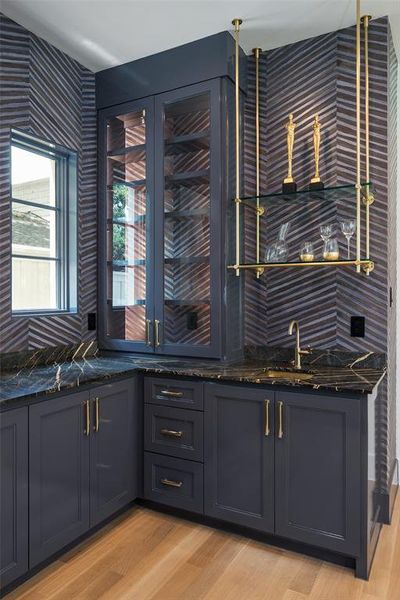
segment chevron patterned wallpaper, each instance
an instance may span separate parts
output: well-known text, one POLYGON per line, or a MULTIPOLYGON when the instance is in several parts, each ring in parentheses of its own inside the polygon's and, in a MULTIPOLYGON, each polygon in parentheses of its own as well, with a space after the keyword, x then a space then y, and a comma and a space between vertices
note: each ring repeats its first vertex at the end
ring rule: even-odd
POLYGON ((6 352, 42 348, 48 346, 67 345, 95 339, 95 332, 87 332, 87 312, 96 311, 97 248, 96 219, 97 204, 96 183, 96 121, 94 75, 71 58, 9 19, 0 13, 1 90, 0 156, 0 351, 6 352), (11 318, 11 284, 10 238, 11 226, 10 203, 10 130, 13 126, 42 138, 55 142, 77 151, 79 155, 78 189, 79 193, 79 261, 78 265, 79 285, 79 313, 75 315, 66 315, 31 318, 11 318))
MULTIPOLYGON (((396 350, 396 118, 397 64, 388 21, 383 18, 370 22, 370 115, 371 179, 375 186, 375 202, 371 209, 371 256, 375 262, 375 271, 368 277, 357 275, 352 269, 286 269, 266 272, 259 281, 250 273, 246 274, 245 299, 245 338, 248 345, 292 346, 293 341, 286 333, 291 318, 298 318, 302 327, 302 343, 321 348, 338 347, 351 351, 375 351, 388 353, 388 377, 380 391, 380 400, 377 404, 377 432, 381 458, 380 485, 383 491, 387 490, 395 458, 396 414, 395 370, 396 350), (349 332, 351 315, 363 315, 366 319, 366 338, 351 338, 349 332), (393 303, 390 307, 390 287, 393 291, 393 303)), ((321 176, 327 186, 355 182, 355 27, 262 53, 260 65, 261 115, 261 190, 265 192, 279 191, 286 172, 286 141, 283 125, 292 111, 297 123, 295 147, 294 174, 299 189, 306 187, 312 173, 312 120, 315 113, 319 114, 322 126, 321 151, 321 176)), ((318 230, 320 223, 355 214, 354 206, 344 198, 335 206, 270 206, 262 220, 261 239, 263 256, 265 245, 275 239, 281 222, 290 221, 291 227, 289 237, 290 253, 293 258, 298 254, 299 239, 315 241, 319 252, 323 249, 318 230)), ((245 194, 250 195, 255 192, 255 64, 253 57, 248 57, 248 93, 245 109, 245 194)), ((255 218, 252 210, 245 211, 245 246, 246 260, 255 260, 255 218)), ((339 235, 342 254, 345 250, 344 238, 339 235)), ((361 228, 365 231, 364 210, 361 228)))
MULTIPOLYGON (((301 320, 303 343, 322 348, 335 346, 354 351, 372 350, 386 352, 388 312, 388 137, 387 125, 388 103, 387 92, 390 30, 384 17, 370 24, 371 152, 371 177, 376 186, 376 201, 371 210, 371 253, 377 267, 370 277, 359 276, 352 269, 285 269, 266 272, 259 281, 250 273, 246 274, 245 303, 246 344, 254 345, 266 344, 288 346, 293 343, 286 330, 292 317, 301 320), (366 316, 366 338, 351 338, 349 332, 351 314, 366 316)), ((294 173, 299 189, 306 187, 313 171, 312 124, 314 114, 319 113, 321 124, 321 175, 326 185, 350 183, 355 181, 355 95, 354 86, 355 52, 354 27, 262 53, 260 66, 261 74, 261 190, 265 192, 279 191, 286 172, 286 142, 284 126, 290 112, 294 113, 296 124, 294 173)), ((335 206, 314 203, 310 206, 282 205, 270 206, 261 221, 261 259, 266 245, 275 239, 281 222, 290 221, 289 243, 292 259, 298 255, 300 241, 314 241, 317 252, 322 253, 322 241, 319 236, 319 224, 329 221, 337 221, 338 216, 352 216, 356 209, 345 198, 335 206)), ((255 57, 248 57, 248 94, 245 111, 245 194, 252 194, 255 190, 255 57)), ((255 219, 252 211, 245 209, 245 260, 254 260, 255 246, 255 219)), ((345 239, 337 232, 343 256, 345 252, 345 239)))

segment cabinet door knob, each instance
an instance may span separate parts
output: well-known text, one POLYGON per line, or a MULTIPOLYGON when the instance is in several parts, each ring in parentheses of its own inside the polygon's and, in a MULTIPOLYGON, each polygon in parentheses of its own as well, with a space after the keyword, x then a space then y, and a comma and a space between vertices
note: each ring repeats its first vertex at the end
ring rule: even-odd
POLYGON ((95 420, 94 431, 97 433, 99 431, 100 411, 99 403, 99 399, 97 396, 95 399, 95 420))
POLYGON ((161 481, 162 484, 168 486, 177 488, 181 488, 183 484, 183 482, 182 481, 178 481, 170 480, 166 478, 162 478, 161 481))
POLYGON ((87 436, 91 435, 90 434, 90 404, 89 400, 88 400, 84 402, 85 408, 85 427, 84 434, 87 436))
POLYGON ((160 433, 163 435, 171 437, 180 438, 183 436, 183 431, 169 430, 164 428, 160 430, 160 433))
POLYGON ((282 439, 284 435, 283 428, 283 407, 284 405, 282 401, 278 401, 278 413, 279 417, 278 424, 278 439, 282 439))
POLYGON ((270 426, 269 413, 270 401, 271 400, 267 399, 264 402, 264 415, 265 419, 264 428, 264 434, 267 438, 268 437, 270 433, 270 426))

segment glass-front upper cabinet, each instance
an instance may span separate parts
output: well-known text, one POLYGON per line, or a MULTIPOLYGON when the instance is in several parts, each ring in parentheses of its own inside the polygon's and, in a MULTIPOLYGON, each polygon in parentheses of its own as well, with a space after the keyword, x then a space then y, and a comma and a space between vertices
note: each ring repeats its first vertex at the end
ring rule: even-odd
POLYGON ((218 167, 217 163, 219 151, 218 89, 208 82, 160 95, 156 100, 156 186, 159 191, 162 208, 162 212, 156 220, 156 256, 162 259, 156 261, 156 291, 155 304, 156 344, 163 352, 196 356, 217 355, 217 312, 220 265, 218 249, 218 208, 215 204, 220 203, 218 167))
POLYGON ((106 147, 100 172, 105 198, 105 222, 102 228, 106 230, 105 248, 101 242, 100 248, 106 268, 106 275, 103 279, 101 294, 106 300, 101 321, 101 338, 115 341, 117 347, 126 348, 126 341, 130 341, 130 349, 143 351, 152 350, 149 331, 153 318, 152 293, 152 220, 154 199, 153 162, 153 101, 131 103, 109 111, 102 115, 100 127, 106 147))
POLYGON ((224 269, 221 257, 221 214, 222 198, 220 82, 216 80, 182 88, 140 101, 100 111, 100 157, 100 202, 104 209, 100 210, 100 296, 99 341, 103 348, 186 356, 220 356, 221 273, 224 269))

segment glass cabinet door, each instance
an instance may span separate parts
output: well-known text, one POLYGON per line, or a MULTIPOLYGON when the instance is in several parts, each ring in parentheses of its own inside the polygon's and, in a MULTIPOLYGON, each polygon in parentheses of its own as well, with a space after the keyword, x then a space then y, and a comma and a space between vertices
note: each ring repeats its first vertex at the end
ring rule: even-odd
POLYGON ((158 129, 161 139, 156 154, 156 163, 158 172, 157 189, 161 189, 163 213, 160 217, 156 216, 156 255, 162 259, 156 262, 156 318, 159 322, 159 334, 156 342, 161 352, 205 356, 210 355, 210 350, 217 342, 213 325, 214 314, 212 310, 212 283, 217 257, 212 257, 212 238, 216 235, 215 226, 218 220, 212 212, 212 200, 215 195, 212 162, 213 156, 212 109, 213 93, 209 86, 200 84, 181 91, 170 92, 159 97, 156 104, 158 129), (157 286, 158 280, 162 286, 160 290, 157 286))
POLYGON ((151 220, 152 174, 149 156, 149 142, 152 138, 152 105, 132 104, 128 110, 110 115, 106 120, 106 163, 105 167, 106 203, 106 294, 107 303, 106 310, 105 336, 111 339, 135 342, 129 349, 136 349, 135 344, 142 350, 151 349, 150 324, 153 317, 151 271, 151 220))

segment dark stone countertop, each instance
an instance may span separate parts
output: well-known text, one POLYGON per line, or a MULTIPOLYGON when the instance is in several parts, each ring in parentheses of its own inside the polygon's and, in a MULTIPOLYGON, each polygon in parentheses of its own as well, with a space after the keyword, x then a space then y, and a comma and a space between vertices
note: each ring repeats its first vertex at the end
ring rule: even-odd
POLYGON ((213 380, 300 387, 311 389, 324 389, 336 392, 371 393, 384 375, 386 370, 383 355, 368 353, 360 355, 334 351, 313 351, 303 359, 303 371, 312 374, 312 378, 306 381, 268 377, 265 372, 269 369, 280 371, 294 371, 289 359, 294 355, 292 349, 249 349, 242 361, 230 364, 215 360, 141 356, 121 354, 95 356, 85 359, 73 360, 11 371, 1 375, 0 400, 2 409, 8 408, 13 401, 25 399, 33 400, 39 396, 45 397, 50 394, 73 388, 89 383, 103 383, 114 376, 128 374, 137 371, 153 374, 175 375, 213 380))

